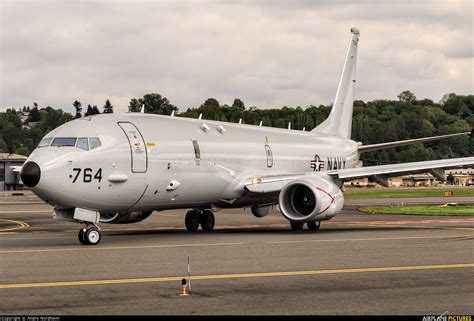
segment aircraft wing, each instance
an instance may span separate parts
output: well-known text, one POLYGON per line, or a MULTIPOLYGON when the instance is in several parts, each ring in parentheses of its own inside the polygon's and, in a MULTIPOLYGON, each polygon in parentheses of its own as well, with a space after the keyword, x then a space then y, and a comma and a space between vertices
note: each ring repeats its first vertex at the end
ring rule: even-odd
MULTIPOLYGON (((430 173, 437 178, 441 178, 440 176, 441 170, 466 166, 474 165, 474 157, 468 157, 466 158, 461 158, 438 160, 405 163, 385 165, 364 167, 343 169, 334 171, 329 171, 328 174, 344 180, 378 176, 391 177, 409 174, 422 173, 430 173)), ((441 174, 444 178, 444 173, 441 174)))
POLYGON ((291 181, 300 178, 315 176, 329 176, 336 179, 349 180, 366 177, 382 185, 388 186, 387 179, 391 177, 409 174, 422 173, 430 173, 437 178, 441 180, 445 180, 444 169, 464 167, 474 165, 474 157, 468 157, 466 158, 461 158, 437 160, 385 165, 350 168, 337 170, 287 175, 257 176, 250 178, 244 182, 244 186, 248 191, 258 193, 267 193, 279 191, 284 186, 291 181))

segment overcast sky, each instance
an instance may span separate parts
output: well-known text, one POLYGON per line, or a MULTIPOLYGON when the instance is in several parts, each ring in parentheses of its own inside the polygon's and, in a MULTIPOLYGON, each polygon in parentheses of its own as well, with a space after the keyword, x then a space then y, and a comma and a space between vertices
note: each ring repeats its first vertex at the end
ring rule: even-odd
POLYGON ((50 106, 72 111, 72 102, 77 98, 84 105, 97 104, 100 108, 108 97, 117 110, 125 111, 131 98, 154 92, 162 94, 182 111, 199 105, 207 98, 214 97, 221 103, 231 103, 237 96, 248 106, 268 108, 330 104, 334 97, 352 27, 359 27, 361 34, 359 45, 355 99, 394 99, 403 90, 411 90, 419 98, 430 98, 437 101, 446 93, 473 94, 474 7, 471 0, 450 1, 446 0, 338 1, 325 0, 277 1, 36 1, 0 0, 0 49, 0 108, 29 105, 36 101, 41 107, 50 106))

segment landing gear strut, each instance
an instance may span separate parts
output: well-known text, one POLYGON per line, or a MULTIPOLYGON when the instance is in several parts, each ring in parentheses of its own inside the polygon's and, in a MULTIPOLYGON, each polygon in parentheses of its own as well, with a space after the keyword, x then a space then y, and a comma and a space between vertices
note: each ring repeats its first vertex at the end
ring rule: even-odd
POLYGON ((78 236, 78 238, 81 244, 86 245, 96 245, 100 242, 101 238, 101 233, 98 226, 94 225, 88 225, 80 230, 78 236))
POLYGON ((197 231, 200 225, 203 231, 213 231, 215 223, 215 219, 214 215, 212 211, 208 210, 203 211, 202 213, 197 210, 191 210, 187 212, 185 219, 185 224, 186 228, 189 232, 193 232, 197 231))

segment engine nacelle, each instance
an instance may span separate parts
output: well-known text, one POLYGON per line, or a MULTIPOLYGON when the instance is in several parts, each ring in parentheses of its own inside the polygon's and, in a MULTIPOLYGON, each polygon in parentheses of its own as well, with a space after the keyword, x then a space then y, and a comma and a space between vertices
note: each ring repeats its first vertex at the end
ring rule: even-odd
POLYGON ((326 178, 314 177, 316 178, 304 178, 293 181, 284 186, 280 192, 279 197, 279 203, 281 211, 284 217, 291 221, 299 222, 318 221, 331 219, 341 211, 344 203, 344 197, 341 191, 330 179, 326 178))
POLYGON ((152 211, 148 211, 144 212, 137 212, 115 213, 100 213, 100 223, 119 224, 127 224, 134 223, 142 221, 147 218, 152 214, 152 211))
POLYGON ((256 217, 261 218, 267 216, 271 208, 271 205, 263 206, 259 206, 255 205, 251 207, 252 214, 256 217))

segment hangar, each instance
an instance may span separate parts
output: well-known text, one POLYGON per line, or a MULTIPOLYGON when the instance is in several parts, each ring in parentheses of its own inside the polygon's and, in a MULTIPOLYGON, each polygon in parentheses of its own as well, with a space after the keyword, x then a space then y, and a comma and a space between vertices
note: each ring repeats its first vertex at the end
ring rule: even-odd
POLYGON ((23 164, 27 158, 26 156, 15 154, 4 153, 0 153, 0 191, 10 190, 14 190, 23 189, 23 184, 20 179, 19 169, 23 164))

